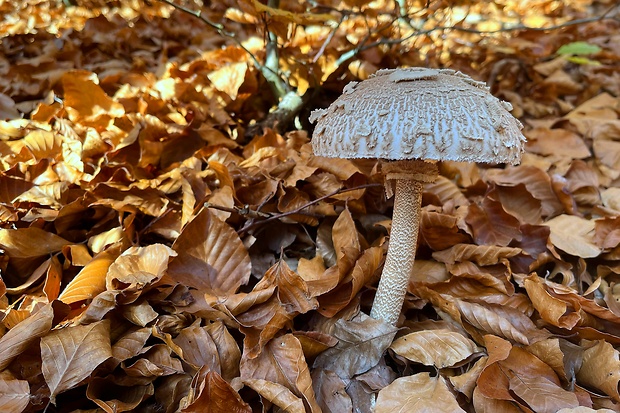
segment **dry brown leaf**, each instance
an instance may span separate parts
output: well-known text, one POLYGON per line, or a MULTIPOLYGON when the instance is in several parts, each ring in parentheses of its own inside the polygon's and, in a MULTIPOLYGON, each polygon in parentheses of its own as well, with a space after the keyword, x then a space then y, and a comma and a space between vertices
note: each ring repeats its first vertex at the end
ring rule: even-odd
POLYGON ((168 269, 168 274, 176 281, 184 285, 219 295, 234 294, 240 286, 246 284, 249 278, 251 269, 250 259, 246 249, 233 229, 205 208, 184 229, 173 245, 173 248, 179 255, 172 261, 168 269))
POLYGON ((489 198, 485 198, 481 207, 475 204, 470 205, 465 221, 470 225, 474 235, 474 239, 477 244, 507 246, 511 241, 520 239, 520 224, 518 219, 506 212, 503 208, 501 203, 494 201, 489 198))
POLYGON ((591 156, 590 152, 583 140, 578 134, 565 129, 557 129, 535 128, 525 132, 527 138, 526 149, 530 152, 543 155, 562 156, 575 159, 582 159, 591 156))
POLYGON ((538 330, 534 323, 526 315, 515 309, 502 306, 489 304, 483 305, 458 299, 454 302, 464 318, 473 326, 485 332, 493 334, 507 338, 521 344, 527 345, 542 338, 546 335, 544 331, 538 330))
POLYGON ((581 320, 581 316, 571 307, 565 302, 550 295, 545 289, 538 276, 533 275, 524 281, 524 286, 532 303, 541 316, 543 320, 555 326, 565 328, 570 330, 581 320))
POLYGON ((62 78, 62 83, 64 91, 64 103, 71 120, 77 123, 81 123, 96 126, 107 127, 112 118, 123 116, 125 113, 123 106, 118 102, 113 101, 101 88, 98 84, 97 76, 93 73, 85 71, 74 70, 66 73, 62 78))
POLYGON ((610 396, 616 402, 620 402, 620 394, 618 388, 620 377, 620 353, 610 343, 600 340, 593 346, 585 350, 583 354, 583 362, 581 367, 577 372, 576 376, 579 383, 599 390, 610 396))
POLYGON ((509 381, 509 388, 534 411, 542 413, 554 413, 563 408, 572 408, 580 406, 577 396, 573 393, 565 390, 563 388, 544 377, 539 377, 519 376, 513 375, 509 381))
POLYGON ((228 330, 222 321, 213 321, 206 325, 205 328, 215 344, 220 361, 221 371, 222 378, 230 382, 234 378, 239 376, 239 364, 241 357, 241 352, 235 339, 228 330))
POLYGON ((306 411, 303 401, 300 397, 296 396, 293 392, 283 385, 262 379, 244 379, 244 383, 255 391, 264 398, 277 406, 285 412, 290 413, 305 413, 306 411))
POLYGON ((476 387, 473 392, 473 403, 476 413, 494 413, 498 412, 507 413, 522 413, 523 411, 515 403, 505 400, 495 399, 487 397, 480 391, 479 387, 476 387))
POLYGON ((571 215, 562 214, 544 223, 551 230, 549 239, 554 246, 572 255, 584 258, 590 258, 598 256, 601 252, 600 248, 594 243, 594 238, 595 222, 571 215))
POLYGON ((494 265, 500 263, 502 259, 514 257, 523 251, 519 248, 488 246, 481 246, 470 244, 457 244, 451 248, 433 253, 433 258, 441 262, 448 264, 453 264, 457 262, 469 261, 473 261, 482 266, 494 265))
POLYGON ((2 377, 4 378, 0 378, 0 410, 5 412, 20 413, 25 410, 29 403, 31 394, 30 391, 30 386, 26 380, 11 379, 2 377))
POLYGON ((396 332, 396 328, 379 320, 375 320, 361 312, 357 317, 349 321, 341 319, 337 320, 331 334, 339 340, 338 344, 319 355, 315 361, 313 367, 332 371, 345 380, 367 371, 378 363, 384 352, 390 345, 396 332))
POLYGON ((454 332, 447 330, 440 329, 438 330, 429 330, 414 332, 398 338, 392 343, 390 347, 395 353, 412 361, 427 365, 432 365, 439 368, 451 367, 481 350, 473 341, 459 333, 454 332))
POLYGON ((90 375, 97 366, 107 359, 112 356, 110 341, 110 321, 101 321, 94 324, 70 327, 54 331, 41 339, 42 371, 51 393, 50 399, 53 404, 57 395, 75 386, 90 375))
POLYGON ((469 201, 466 196, 462 193, 460 189, 452 180, 440 175, 433 183, 426 183, 424 186, 424 191, 436 195, 439 199, 442 205, 446 205, 449 203, 453 203, 458 206, 463 205, 469 205, 469 201))
POLYGON ((123 289, 142 289, 162 278, 168 265, 169 258, 175 256, 177 252, 162 244, 155 244, 144 247, 132 247, 124 251, 109 267, 106 276, 106 286, 108 290, 123 289))
POLYGON ((415 375, 398 378, 391 384, 380 391, 377 399, 375 413, 388 413, 409 411, 412 412, 435 412, 456 413, 465 412, 459 405, 454 395, 448 387, 444 378, 440 376, 434 377, 430 377, 429 373, 420 373, 415 375))
POLYGON ((485 356, 478 359, 472 367, 464 373, 456 376, 450 376, 449 379, 454 389, 464 394, 471 400, 473 397, 474 390, 476 387, 476 382, 480 374, 486 365, 488 358, 485 356))
POLYGON ((511 187, 497 185, 493 190, 488 193, 489 197, 501 203, 505 211, 511 215, 519 219, 520 223, 534 225, 542 223, 542 202, 534 197, 528 190, 524 184, 518 184, 511 187))
POLYGON ((288 264, 284 260, 280 260, 266 272, 261 280, 255 287, 258 290, 273 285, 278 287, 276 293, 279 300, 285 308, 287 312, 294 314, 303 314, 314 309, 318 306, 317 300, 310 295, 309 288, 303 278, 289 268, 288 264))
POLYGON ((457 225, 458 218, 454 216, 430 211, 422 210, 419 236, 420 240, 428 245, 432 249, 436 251, 449 248, 456 244, 467 242, 471 239, 467 234, 461 233, 457 225))
POLYGON ((151 328, 147 327, 140 328, 131 330, 116 340, 116 341, 112 346, 112 357, 118 362, 120 362, 131 358, 139 354, 145 346, 146 342, 151 336, 151 328))
POLYGON ((250 359, 244 354, 240 367, 242 380, 258 379, 284 386, 293 393, 293 395, 303 400, 303 404, 310 412, 317 413, 322 411, 316 401, 309 370, 304 357, 301 345, 293 335, 287 334, 270 341, 257 358, 250 359))
POLYGON ((320 306, 318 310, 320 314, 328 317, 332 317, 349 304, 363 287, 372 280, 383 261, 384 251, 382 247, 370 247, 364 251, 355 262, 353 269, 341 280, 339 285, 327 293, 319 297, 320 306))
POLYGON ((527 190, 531 193, 533 197, 541 201, 542 205, 542 213, 543 217, 550 216, 555 216, 563 211, 563 207, 552 188, 550 176, 542 170, 532 165, 523 165, 516 167, 509 167, 505 169, 493 169, 487 172, 485 177, 496 184, 504 186, 515 186, 519 184, 524 184, 527 190))
POLYGON ((617 247, 620 243, 620 215, 615 217, 608 217, 595 220, 595 230, 594 241, 596 245, 603 249, 609 249, 617 247))
POLYGON ((318 404, 321 408, 323 413, 336 413, 353 411, 353 405, 350 397, 346 391, 346 383, 333 372, 320 369, 315 369, 312 373, 312 381, 318 404))
POLYGON ((91 400, 107 413, 111 413, 130 412, 135 410, 142 401, 150 396, 154 393, 154 387, 152 383, 142 384, 144 385, 135 384, 128 386, 119 385, 111 378, 106 378, 94 377, 88 384, 86 395, 89 400, 91 400))
POLYGON ((95 256, 66 286, 58 298, 61 301, 68 304, 91 299, 106 289, 106 274, 110 266, 114 261, 116 257, 109 252, 103 251, 95 256))
POLYGON ((183 413, 201 413, 205 412, 214 413, 252 413, 251 407, 243 401, 237 391, 217 373, 204 368, 195 376, 192 382, 192 388, 194 392, 193 401, 179 410, 183 413))
POLYGON ((11 362, 11 361, 25 350, 29 346, 39 338, 48 333, 52 327, 54 315, 54 310, 52 304, 48 304, 18 324, 3 335, 0 339, 0 370, 4 370, 11 362))
POLYGON ((183 360, 197 369, 197 370, 205 366, 210 370, 219 374, 221 373, 220 362, 220 357, 216 345, 205 327, 195 325, 185 328, 175 337, 173 341, 182 351, 180 355, 183 360))
POLYGON ((0 229, 0 245, 5 252, 12 258, 30 258, 47 255, 59 251, 66 245, 71 244, 70 242, 54 234, 35 227, 32 227, 15 230, 7 229, 0 229))

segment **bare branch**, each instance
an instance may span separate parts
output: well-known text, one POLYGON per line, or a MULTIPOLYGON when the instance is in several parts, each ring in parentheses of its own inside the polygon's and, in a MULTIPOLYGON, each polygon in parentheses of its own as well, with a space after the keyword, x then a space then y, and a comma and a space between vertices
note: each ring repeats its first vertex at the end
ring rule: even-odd
POLYGON ((374 184, 369 184, 361 185, 351 188, 340 189, 331 193, 318 198, 303 205, 290 211, 274 214, 263 220, 259 221, 249 220, 242 228, 237 231, 239 235, 246 233, 251 230, 268 223, 295 214, 303 213, 303 210, 324 200, 339 194, 356 190, 377 187, 383 187, 383 184, 376 183, 374 184))
POLYGON ((609 16, 613 10, 620 6, 614 5, 600 15, 587 18, 577 19, 554 25, 543 27, 533 27, 521 24, 492 30, 481 30, 458 26, 437 26, 430 29, 417 31, 405 37, 396 39, 390 39, 384 38, 374 42, 365 44, 361 43, 355 48, 343 53, 337 61, 335 65, 340 66, 363 51, 368 50, 383 45, 396 45, 407 41, 415 37, 427 35, 437 31, 456 31, 484 35, 518 31, 550 31, 583 24, 606 20, 617 20, 617 17, 611 17, 609 16))
POLYGON ((286 81, 280 77, 277 68, 274 70, 266 64, 262 64, 254 54, 248 49, 242 43, 233 32, 227 31, 223 25, 218 23, 213 22, 204 16, 200 10, 193 10, 175 3, 173 0, 158 0, 169 5, 178 10, 197 18, 213 29, 223 37, 230 39, 239 47, 246 52, 253 62, 255 66, 269 83, 278 91, 282 90, 284 93, 276 92, 279 99, 291 90, 286 81))

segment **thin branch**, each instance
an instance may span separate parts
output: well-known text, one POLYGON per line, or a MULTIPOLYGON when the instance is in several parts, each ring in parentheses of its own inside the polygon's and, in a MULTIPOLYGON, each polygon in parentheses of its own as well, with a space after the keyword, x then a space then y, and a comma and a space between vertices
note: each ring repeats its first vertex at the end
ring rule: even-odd
POLYGON ((203 16, 201 10, 193 10, 181 5, 177 4, 172 0, 158 0, 169 5, 176 9, 194 17, 197 18, 210 27, 223 37, 229 38, 239 47, 246 52, 253 62, 255 66, 270 84, 279 89, 286 90, 290 90, 287 82, 281 78, 279 74, 266 65, 262 64, 250 50, 246 48, 233 32, 227 31, 222 24, 216 23, 203 16))
POLYGON ((271 215, 270 217, 260 221, 249 222, 236 232, 241 235, 255 228, 273 221, 292 215, 302 213, 303 210, 324 200, 339 194, 356 190, 377 187, 383 187, 383 184, 376 183, 374 184, 370 184, 360 185, 356 187, 340 189, 331 193, 318 198, 303 205, 290 211, 271 215))
POLYGON ((396 45, 405 42, 414 37, 427 35, 437 31, 456 31, 484 35, 518 31, 551 31, 573 26, 605 20, 609 19, 618 21, 617 17, 607 17, 619 5, 613 5, 600 15, 587 18, 577 19, 555 25, 544 27, 533 27, 521 24, 509 27, 504 27, 493 30, 481 30, 457 26, 437 26, 427 30, 423 30, 415 32, 405 37, 397 39, 384 39, 371 43, 358 45, 357 47, 342 54, 335 64, 339 66, 363 51, 383 45, 396 45))

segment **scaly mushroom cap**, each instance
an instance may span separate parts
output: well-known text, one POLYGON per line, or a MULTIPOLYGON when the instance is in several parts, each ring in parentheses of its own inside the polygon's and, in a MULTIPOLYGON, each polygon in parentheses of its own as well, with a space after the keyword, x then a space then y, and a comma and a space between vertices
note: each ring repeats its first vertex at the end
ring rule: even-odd
POLYGON ((352 158, 380 158, 392 160, 417 159, 517 164, 520 160, 525 140, 521 132, 522 124, 508 112, 513 109, 510 104, 494 97, 485 83, 477 81, 462 73, 447 69, 408 68, 392 70, 380 70, 365 81, 348 83, 340 97, 327 108, 314 111, 309 118, 311 122, 316 122, 312 143, 315 155, 329 157, 352 158))

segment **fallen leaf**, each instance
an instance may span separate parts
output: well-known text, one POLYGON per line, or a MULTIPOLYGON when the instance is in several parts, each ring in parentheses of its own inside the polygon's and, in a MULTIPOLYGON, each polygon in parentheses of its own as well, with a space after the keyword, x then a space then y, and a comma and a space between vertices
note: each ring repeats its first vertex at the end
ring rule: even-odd
POLYGON ((608 395, 616 402, 620 401, 620 394, 618 389, 618 385, 620 380, 620 353, 609 343, 601 340, 596 342, 593 346, 585 350, 583 354, 583 360, 581 368, 577 371, 576 375, 578 382, 586 386, 590 386, 603 392, 608 395))
POLYGON ((48 333, 52 327, 54 312, 52 304, 48 304, 18 324, 3 335, 0 339, 0 370, 4 370, 11 362, 11 361, 25 350, 29 346, 39 338, 48 333))
POLYGON ((2 411, 20 413, 26 409, 30 401, 30 386, 26 380, 10 379, 1 378, 0 381, 0 408, 2 411))
POLYGON ((247 283, 250 275, 251 265, 248 253, 238 236, 230 226, 222 221, 205 208, 183 230, 181 234, 173 244, 173 249, 179 254, 170 264, 167 272, 175 281, 197 289, 223 295, 236 292, 239 287, 247 283))
POLYGON ((594 243, 595 222, 571 215, 560 215, 544 223, 551 230, 549 238, 553 245, 562 250, 572 255, 584 258, 590 258, 598 256, 601 252, 600 248, 594 243))
POLYGON ((440 376, 432 377, 427 373, 421 373, 410 376, 402 377, 397 379, 391 384, 380 391, 376 401, 375 413, 386 413, 410 411, 413 412, 466 412, 459 405, 455 397, 449 389, 444 378, 440 376))
POLYGON ((349 321, 341 319, 337 320, 331 334, 339 340, 338 344, 319 355, 315 361, 313 367, 332 371, 345 380, 367 371, 378 363, 384 352, 390 345, 396 332, 396 328, 379 320, 375 320, 361 312, 357 317, 349 321))
POLYGON ((459 333, 454 332, 447 330, 426 330, 408 334, 397 339, 391 344, 390 348, 396 353, 412 361, 427 365, 432 365, 439 368, 451 367, 475 353, 481 350, 473 341, 459 333))
POLYGON ((41 339, 42 371, 51 393, 50 400, 54 404, 57 395, 75 386, 90 375, 97 366, 107 359, 112 356, 109 331, 110 327, 109 321, 102 321, 89 325, 77 326, 56 330, 41 339))

